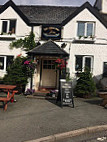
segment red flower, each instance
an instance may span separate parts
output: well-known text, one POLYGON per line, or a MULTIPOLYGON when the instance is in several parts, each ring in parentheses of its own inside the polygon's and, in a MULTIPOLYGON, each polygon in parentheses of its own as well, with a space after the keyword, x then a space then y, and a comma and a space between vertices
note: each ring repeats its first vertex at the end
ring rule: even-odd
POLYGON ((64 61, 66 60, 58 58, 55 62, 55 63, 57 66, 57 68, 61 69, 61 70, 66 67, 67 62, 64 61))
POLYGON ((19 57, 23 54, 19 54, 19 55, 16 56, 19 57))

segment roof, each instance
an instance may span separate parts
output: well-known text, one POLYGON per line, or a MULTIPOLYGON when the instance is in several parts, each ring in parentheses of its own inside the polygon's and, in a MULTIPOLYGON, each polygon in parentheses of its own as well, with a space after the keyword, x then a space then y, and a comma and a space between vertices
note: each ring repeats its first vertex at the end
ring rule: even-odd
POLYGON ((16 11, 19 15, 27 24, 28 25, 32 26, 35 25, 52 24, 54 25, 55 24, 62 26, 64 26, 66 24, 76 16, 83 10, 86 8, 107 28, 107 14, 101 14, 96 8, 91 6, 89 2, 84 3, 82 6, 78 7, 74 7, 60 6, 44 6, 26 5, 16 6, 12 0, 10 0, 0 8, 0 13, 1 13, 5 10, 10 6, 16 11))
POLYGON ((76 16, 82 11, 87 8, 101 23, 107 28, 107 22, 102 15, 96 8, 92 7, 90 3, 88 2, 85 3, 81 6, 75 11, 73 12, 75 13, 73 13, 63 21, 61 25, 64 26, 66 24, 76 16))
POLYGON ((107 14, 102 14, 104 13, 101 14, 102 16, 106 22, 107 24, 107 14))
POLYGON ((59 7, 55 6, 18 6, 18 7, 25 15, 30 21, 30 23, 43 24, 60 24, 71 14, 78 8, 76 7, 63 7, 59 6, 61 7, 57 6, 59 7))
POLYGON ((51 40, 48 41, 43 44, 36 47, 27 53, 30 55, 37 55, 48 56, 46 55, 51 56, 69 56, 69 54, 67 52, 60 48, 60 46, 56 44, 56 43, 51 40))

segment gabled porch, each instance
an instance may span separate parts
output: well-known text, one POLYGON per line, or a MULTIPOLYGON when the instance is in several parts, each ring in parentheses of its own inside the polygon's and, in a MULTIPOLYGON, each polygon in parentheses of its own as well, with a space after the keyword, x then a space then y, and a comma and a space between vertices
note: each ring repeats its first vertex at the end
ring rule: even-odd
POLYGON ((50 40, 46 42, 41 45, 40 45, 36 47, 32 50, 28 52, 28 55, 32 56, 37 63, 37 65, 33 79, 33 84, 32 82, 30 83, 34 85, 35 90, 46 89, 53 89, 58 88, 59 82, 59 71, 56 67, 55 64, 55 60, 59 58, 63 58, 65 61, 66 59, 69 55, 67 52, 60 48, 60 46, 56 44, 56 43, 51 40, 50 40))

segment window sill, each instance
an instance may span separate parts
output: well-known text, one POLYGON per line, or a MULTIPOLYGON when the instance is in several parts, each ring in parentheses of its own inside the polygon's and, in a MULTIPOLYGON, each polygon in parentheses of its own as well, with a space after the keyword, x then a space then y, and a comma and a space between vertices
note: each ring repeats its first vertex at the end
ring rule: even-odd
POLYGON ((74 38, 73 42, 76 43, 83 43, 92 44, 97 40, 95 38, 91 39, 93 38, 83 38, 79 39, 77 36, 76 38, 74 38))
POLYGON ((2 69, 4 70, 0 69, 0 72, 5 73, 6 73, 6 70, 2 69))
POLYGON ((16 39, 16 35, 14 34, 10 35, 0 35, 0 40, 12 40, 16 39))

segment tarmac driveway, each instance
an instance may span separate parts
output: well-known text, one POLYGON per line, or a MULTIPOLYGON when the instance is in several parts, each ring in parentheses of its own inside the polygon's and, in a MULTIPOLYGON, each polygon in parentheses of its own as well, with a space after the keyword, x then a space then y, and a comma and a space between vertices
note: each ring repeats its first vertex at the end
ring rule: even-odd
POLYGON ((98 106, 101 101, 101 99, 100 98, 86 99, 75 98, 75 108, 67 107, 60 108, 60 107, 55 104, 55 101, 42 100, 32 99, 27 98, 24 96, 20 96, 16 95, 16 97, 15 97, 17 101, 18 102, 10 104, 9 102, 8 107, 6 112, 5 113, 1 107, 0 110, 0 141, 3 142, 21 142, 29 140, 31 140, 50 135, 55 134, 82 128, 91 126, 107 124, 107 109, 102 108, 104 107, 98 106))

